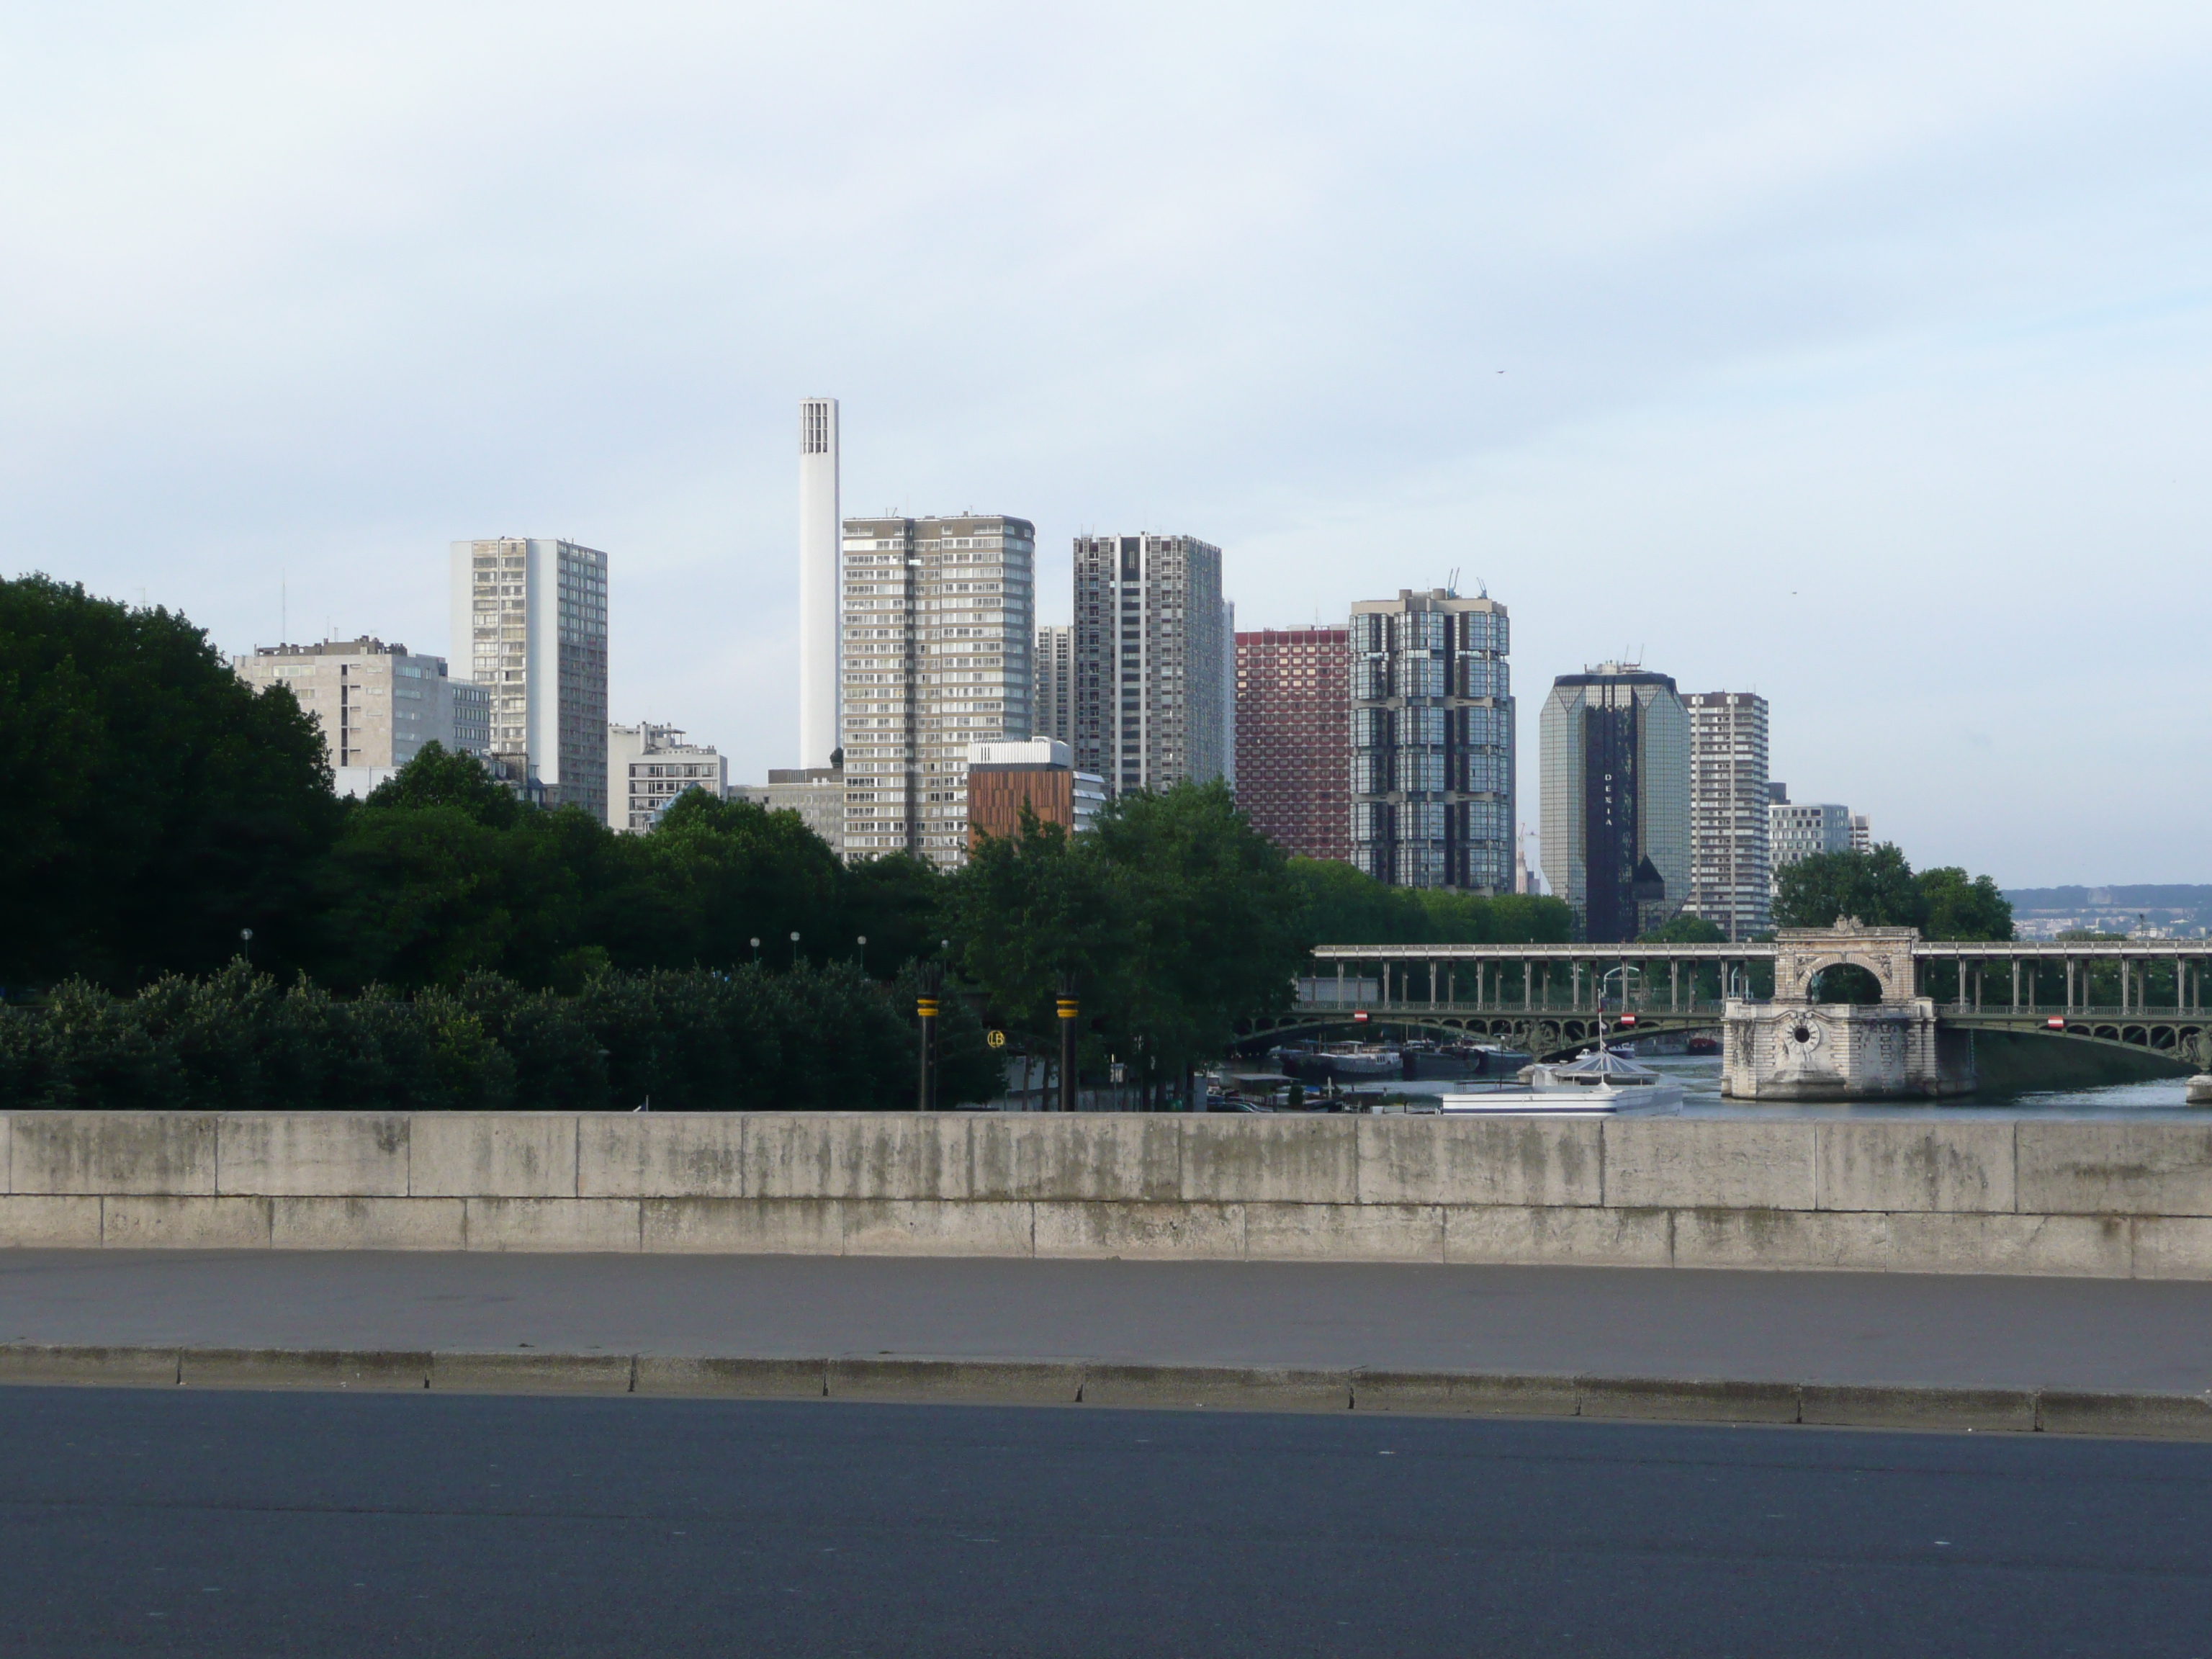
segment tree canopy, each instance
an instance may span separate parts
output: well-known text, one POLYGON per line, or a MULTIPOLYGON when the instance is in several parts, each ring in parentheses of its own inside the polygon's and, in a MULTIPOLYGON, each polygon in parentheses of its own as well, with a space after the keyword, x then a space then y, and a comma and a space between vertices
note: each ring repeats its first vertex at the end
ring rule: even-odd
POLYGON ((1773 918, 1778 927, 1824 927, 1847 915, 1873 926, 1917 927, 1929 939, 2008 940, 2014 936, 2011 907, 1990 876, 1970 877, 1963 868, 1945 866, 1916 874, 1895 844, 1883 843, 1867 852, 1847 851, 1809 855, 1784 866, 1777 877, 1773 918))
POLYGON ((0 984, 51 983, 74 974, 118 985, 141 983, 161 971, 213 969, 240 950, 241 929, 252 929, 258 959, 299 963, 307 951, 315 871, 339 821, 320 731, 287 690, 246 687, 201 631, 167 609, 131 608, 37 574, 0 582, 0 984))
POLYGON ((960 967, 982 986, 993 1012, 1040 1044, 1052 1037, 1054 1001, 1066 975, 1074 977, 1094 1061, 1109 1051, 1139 1065, 1158 1082, 1218 1054, 1232 1041, 1239 1021, 1288 1006, 1296 975, 1313 942, 1304 927, 1302 895, 1279 849, 1252 829, 1220 781, 1124 795, 1109 804, 1091 831, 1078 837, 1026 814, 1014 836, 982 837, 966 866, 950 878, 946 914, 960 967))
POLYGON ((1557 897, 1519 895, 1483 896, 1449 890, 1401 888, 1383 884, 1350 866, 1334 861, 1292 858, 1286 866, 1303 898, 1304 927, 1316 944, 1523 943, 1566 942, 1572 938, 1572 910, 1557 897))

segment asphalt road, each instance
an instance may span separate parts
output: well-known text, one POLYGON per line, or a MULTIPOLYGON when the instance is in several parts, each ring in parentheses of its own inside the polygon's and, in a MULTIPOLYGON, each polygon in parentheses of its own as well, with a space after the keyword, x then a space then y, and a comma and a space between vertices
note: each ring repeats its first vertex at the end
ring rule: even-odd
POLYGON ((2201 1392, 2212 1385, 2212 1284, 1887 1274, 1439 1266, 691 1256, 40 1250, 0 1252, 0 1343, 362 1349, 508 1349, 767 1357, 915 1356, 1227 1365, 1390 1368, 1738 1380, 2201 1392))
POLYGON ((31 1655, 2212 1655, 2212 1446, 1998 1437, 1441 1419, 666 1401, 18 1389, 0 1395, 0 1652, 31 1655))

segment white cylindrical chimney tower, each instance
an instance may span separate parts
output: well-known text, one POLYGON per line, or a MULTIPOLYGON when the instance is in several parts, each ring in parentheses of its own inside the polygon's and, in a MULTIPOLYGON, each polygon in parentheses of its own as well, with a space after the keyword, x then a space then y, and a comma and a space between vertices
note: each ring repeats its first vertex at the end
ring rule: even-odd
POLYGON ((811 398, 802 400, 799 508, 799 763, 804 768, 827 768, 840 741, 840 611, 841 518, 838 404, 836 399, 811 398))

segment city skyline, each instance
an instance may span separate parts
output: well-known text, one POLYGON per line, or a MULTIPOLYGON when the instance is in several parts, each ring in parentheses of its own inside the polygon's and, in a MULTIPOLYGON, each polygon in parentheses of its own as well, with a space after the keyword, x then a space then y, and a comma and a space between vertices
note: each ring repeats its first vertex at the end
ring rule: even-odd
POLYGON ((2212 709, 2172 695, 2157 629, 2212 603, 2212 501, 2192 483, 2212 426, 2212 290, 2203 240, 2212 18, 2183 7, 2015 9, 2001 29, 1964 3, 1820 16, 1724 4, 1692 18, 1413 6, 1390 28, 1313 9, 1151 15, 1072 51, 1073 23, 984 8, 939 29, 893 9, 736 16, 671 6, 598 33, 419 8, 268 19, 216 0, 127 50, 90 14, 41 14, 15 43, 29 96, 0 112, 17 166, 0 176, 20 254, 6 272, 11 567, 181 607, 232 654, 291 639, 368 628, 437 651, 443 617, 423 570, 452 536, 514 531, 615 550, 614 720, 676 720, 723 743, 739 776, 796 763, 793 404, 834 392, 844 417, 844 512, 1018 510, 1038 527, 1040 623, 1058 622, 1074 535, 1191 526, 1218 545, 1245 629, 1340 620, 1354 599, 1484 578, 1513 601, 1524 679, 1640 653, 1693 686, 1745 687, 1774 704, 1774 771, 1824 798, 1870 805, 1882 836, 2016 884, 2211 879, 2212 775, 2174 759, 2212 748, 2212 709), (470 89, 514 74, 594 111, 584 127, 524 132, 470 89), (2018 722, 2007 696, 2021 661, 2059 661, 2101 692, 2018 722), (906 88, 945 75, 1000 87, 913 130, 896 115, 906 88), (1104 82, 1144 114, 1111 135, 1060 116, 1104 82), (2063 753, 2070 788, 2033 813, 1985 810, 2063 753), (921 259, 824 254, 860 236, 932 251, 921 259), (846 113, 803 144, 826 84, 846 113), (941 251, 990 227, 991 257, 941 251))

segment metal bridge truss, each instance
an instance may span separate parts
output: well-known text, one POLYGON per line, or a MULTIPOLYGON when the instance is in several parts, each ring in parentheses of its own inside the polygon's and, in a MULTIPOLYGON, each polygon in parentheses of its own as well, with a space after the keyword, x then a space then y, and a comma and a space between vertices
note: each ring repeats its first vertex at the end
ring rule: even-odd
MULTIPOLYGON (((1253 1023, 1251 1038, 1386 1025, 1495 1040, 1547 1057, 1572 1052, 1596 1039, 1601 1013, 1622 1036, 1716 1030, 1723 1024, 1723 1001, 1700 991, 1698 969, 1717 966, 1722 985, 1749 1000, 1751 963, 1773 962, 1771 945, 1711 944, 1661 946, 1404 945, 1320 947, 1291 1012, 1253 1023)), ((1925 987, 1932 963, 1957 964, 1959 994, 1936 1005, 1942 1026, 2059 1036, 2154 1054, 2202 1067, 2212 1067, 2212 1018, 2203 1005, 2212 941, 2102 943, 1917 942, 1912 948, 1917 981, 1925 987), (2118 1002, 2088 1003, 2098 974, 2120 993, 2118 1002), (2149 1001, 2152 968, 2171 968, 2172 979, 2149 1001), (2039 988, 2062 991, 2060 1001, 2036 1001, 2039 988)))

